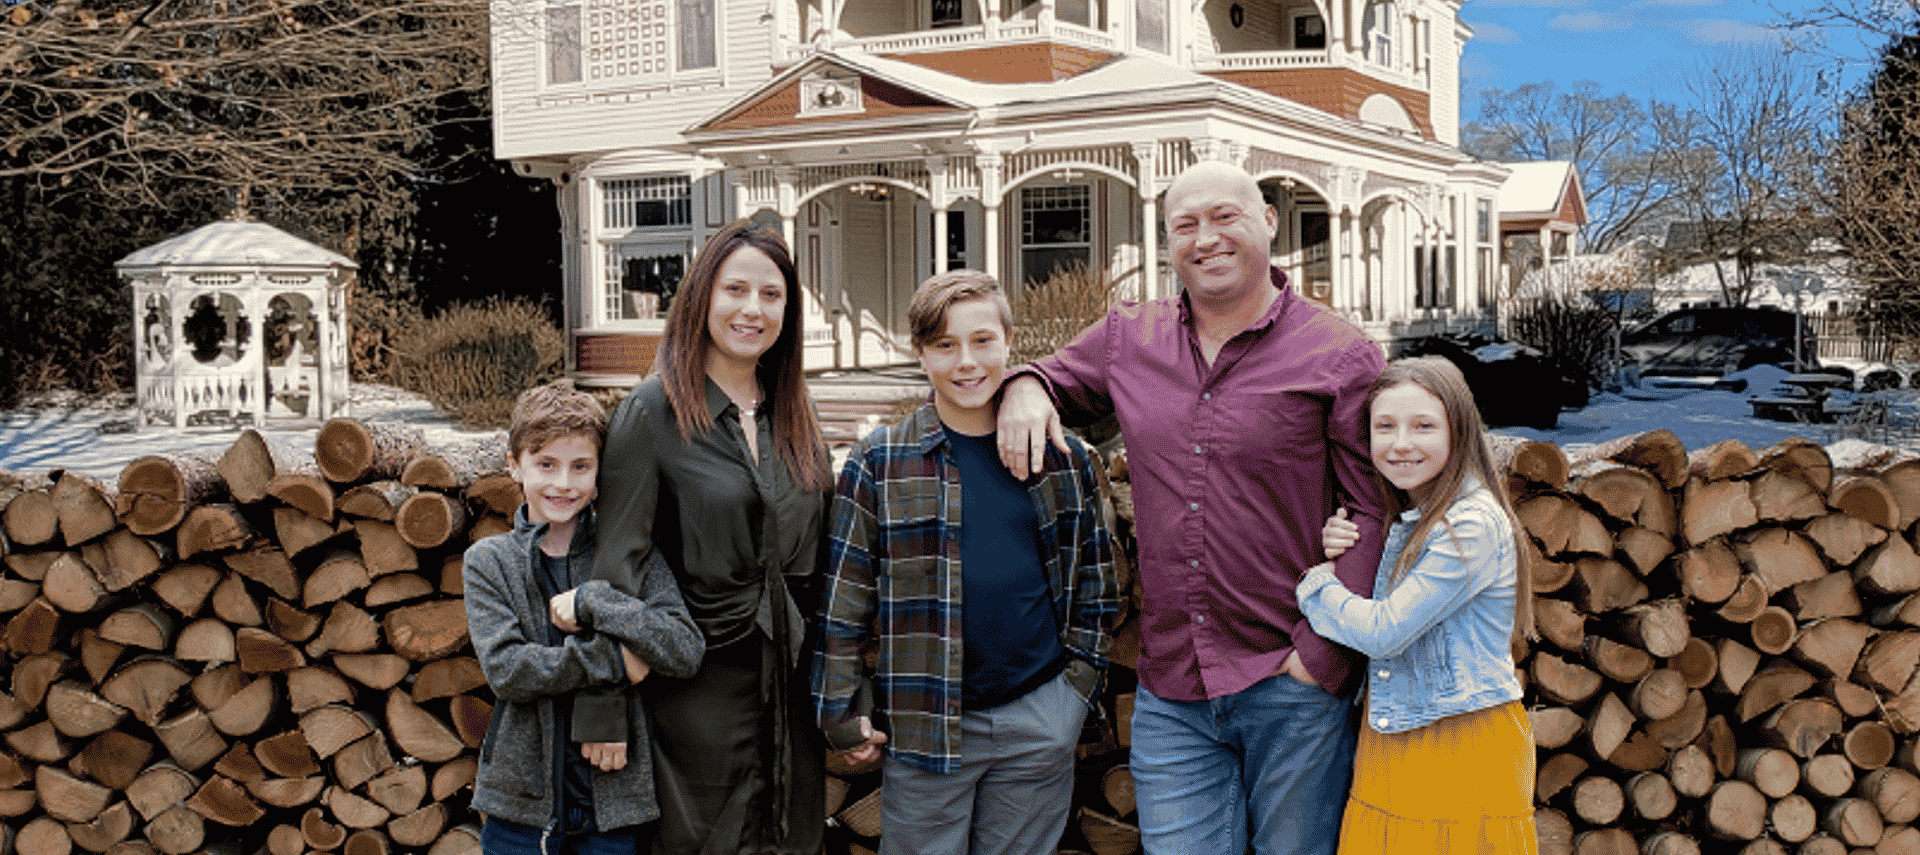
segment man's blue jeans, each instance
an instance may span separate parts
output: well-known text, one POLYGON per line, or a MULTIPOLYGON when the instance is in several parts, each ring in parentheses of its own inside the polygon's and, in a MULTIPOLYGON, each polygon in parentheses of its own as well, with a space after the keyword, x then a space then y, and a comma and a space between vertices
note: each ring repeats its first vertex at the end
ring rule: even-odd
POLYGON ((490 816, 481 831, 482 855, 636 855, 639 851, 638 833, 641 826, 632 826, 610 832, 598 832, 586 834, 561 834, 490 816))
POLYGON ((1171 701, 1154 696, 1143 685, 1138 689, 1132 722, 1131 769, 1135 779, 1141 831, 1146 855, 1242 855, 1250 844, 1256 855, 1332 855, 1337 845, 1341 819, 1352 776, 1357 726, 1351 703, 1286 675, 1277 675, 1233 695, 1203 701, 1171 701))

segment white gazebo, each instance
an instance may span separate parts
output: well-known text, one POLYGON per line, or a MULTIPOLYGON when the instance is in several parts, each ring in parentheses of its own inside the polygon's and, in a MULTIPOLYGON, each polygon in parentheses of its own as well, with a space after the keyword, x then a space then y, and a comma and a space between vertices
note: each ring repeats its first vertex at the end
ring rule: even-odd
POLYGON ((176 428, 196 424, 266 424, 268 419, 320 420, 347 415, 348 357, 344 292, 357 265, 348 258, 260 222, 229 220, 212 223, 130 254, 115 264, 133 288, 136 394, 139 425, 171 422, 176 428))

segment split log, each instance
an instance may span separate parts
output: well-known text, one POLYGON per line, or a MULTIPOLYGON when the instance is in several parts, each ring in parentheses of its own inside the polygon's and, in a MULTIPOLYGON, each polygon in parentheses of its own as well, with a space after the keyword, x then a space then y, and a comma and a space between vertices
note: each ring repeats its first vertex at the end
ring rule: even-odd
POLYGON ((318 637, 308 644, 305 650, 309 657, 321 657, 333 652, 360 653, 373 650, 380 643, 380 626, 370 614, 350 602, 336 601, 324 623, 318 637))
MULTIPOLYGON (((1633 526, 1619 532, 1615 537, 1616 555, 1643 578, 1652 573, 1675 551, 1671 534, 1666 534, 1641 526, 1633 526)), ((1737 564, 1734 569, 1737 576, 1737 564)))
POLYGON ((1667 718, 1681 711, 1688 697, 1688 691, 1684 679, 1678 671, 1663 668, 1654 670, 1632 687, 1628 697, 1627 705, 1639 719, 1656 720, 1667 718))
POLYGON ((334 656, 332 660, 335 667, 343 675, 371 689, 383 691, 397 685, 409 675, 410 666, 407 660, 394 654, 375 653, 371 654, 343 654, 334 656))
POLYGON ((253 528, 236 506, 229 504, 209 504, 196 506, 187 512, 176 533, 176 554, 182 559, 190 559, 205 553, 224 552, 239 548, 248 542, 254 535, 253 528))
POLYGON ((341 787, 335 786, 327 789, 322 799, 331 813, 345 828, 358 829, 374 828, 383 824, 392 817, 389 812, 372 801, 357 795, 341 787))
MULTIPOLYGON (((1647 722, 1643 725, 1642 734, 1666 750, 1676 750, 1697 740, 1704 731, 1707 722, 1708 706, 1704 694, 1698 690, 1688 690, 1679 710, 1669 717, 1647 722)), ((1658 762, 1664 762, 1665 758, 1661 757, 1658 762)))
POLYGON ((236 651, 240 667, 250 674, 289 671, 307 664, 299 649, 273 633, 252 627, 241 627, 236 632, 236 651))
POLYGON ((345 418, 334 418, 324 424, 315 439, 314 458, 328 480, 338 483, 355 483, 366 480, 397 479, 409 461, 427 451, 424 438, 418 428, 395 422, 366 422, 345 418))
POLYGON ((1587 637, 1583 646, 1587 662, 1605 676, 1619 683, 1636 683, 1652 672, 1655 666, 1655 660, 1643 650, 1596 635, 1587 637))
POLYGON ((1888 536, 1886 531, 1849 514, 1827 514, 1810 522, 1803 531, 1836 566, 1850 565, 1869 548, 1881 544, 1888 536))
POLYGON ((295 567, 281 549, 270 547, 260 547, 226 556, 222 561, 228 568, 262 585, 284 600, 292 601, 299 597, 300 585, 295 567))
POLYGON ((239 573, 229 572, 223 576, 221 582, 215 587, 210 597, 214 616, 236 626, 258 626, 264 623, 265 618, 259 602, 249 590, 239 573))
POLYGON ((139 777, 152 759, 155 749, 153 744, 136 736, 117 730, 109 730, 99 735, 76 756, 74 774, 89 777, 112 790, 123 791, 129 788, 139 777))
POLYGON ((1766 606, 1750 625, 1751 637, 1754 647, 1765 653, 1777 655, 1790 650, 1797 637, 1798 630, 1792 614, 1780 606, 1766 606))
POLYGON ((1581 704, 1598 692, 1602 685, 1601 675, 1583 666, 1549 653, 1542 652, 1534 654, 1530 663, 1530 685, 1543 696, 1557 703, 1572 705, 1581 704))
POLYGON ((1736 766, 1736 777, 1751 784, 1769 798, 1778 799, 1794 791, 1800 783, 1799 763, 1790 752, 1775 748, 1748 748, 1739 751, 1736 766))
POLYGON ((1765 585, 1753 574, 1744 574, 1732 594, 1715 612, 1722 618, 1732 623, 1748 623, 1755 619, 1767 606, 1768 591, 1765 585))
POLYGON ((1591 825, 1602 826, 1611 825, 1620 817, 1625 807, 1625 796, 1621 785, 1609 778, 1598 776, 1588 776, 1579 780, 1573 787, 1571 800, 1575 815, 1591 825))
POLYGON ((51 544, 59 536, 59 516, 51 497, 45 488, 17 492, 0 510, 0 529, 12 543, 18 546, 33 547, 51 544))
POLYGON ((1758 520, 1770 522, 1785 522, 1815 518, 1828 513, 1825 497, 1804 480, 1769 469, 1753 481, 1749 488, 1749 498, 1753 502, 1758 520))
POLYGON ((126 840, 133 830, 133 813, 125 802, 117 802, 104 810, 90 821, 83 823, 69 823, 66 827, 67 833, 75 845, 89 852, 104 853, 126 840))
POLYGON ((1707 797, 1706 816, 1707 829, 1717 838, 1734 840, 1753 840, 1764 834, 1767 815, 1767 798, 1750 783, 1738 780, 1725 780, 1716 784, 1707 797))
POLYGON ((423 665, 415 676, 410 698, 416 703, 458 695, 488 685, 477 658, 470 657, 453 657, 432 661, 423 665))
POLYGON ((383 620, 383 628, 389 643, 397 653, 417 662, 441 658, 461 648, 469 639, 464 604, 458 600, 441 600, 396 609, 387 613, 383 620))
POLYGON ((192 617, 198 614, 223 576, 217 569, 201 564, 178 564, 157 575, 151 587, 153 593, 166 605, 183 616, 192 617))
POLYGON ((1613 553, 1612 540, 1599 518, 1583 508, 1571 498, 1557 493, 1536 495, 1517 504, 1516 512, 1525 530, 1539 541, 1545 554, 1552 558, 1575 555, 1605 556, 1613 553))
POLYGON ((1823 813, 1821 825, 1823 829, 1850 847, 1869 847, 1878 843, 1884 831, 1884 825, 1876 807, 1868 800, 1856 798, 1845 798, 1834 801, 1823 813))
POLYGON ((82 562, 77 553, 63 551, 49 567, 41 586, 41 596, 59 610, 69 614, 85 614, 105 607, 115 600, 99 582, 93 571, 82 562))
POLYGON ((428 779, 424 768, 416 763, 393 768, 368 782, 366 793, 369 798, 395 815, 407 815, 418 809, 424 801, 428 791, 428 779))
POLYGON ((50 816, 60 821, 82 823, 90 821, 106 808, 113 794, 112 790, 98 784, 81 780, 53 765, 42 765, 35 770, 34 787, 42 809, 50 816))
POLYGON ((199 788, 199 781, 186 771, 169 762, 162 762, 146 768, 125 791, 128 802, 143 819, 151 820, 170 808, 186 800, 199 788))
POLYGON ((354 699, 354 693, 349 683, 339 674, 325 668, 310 665, 287 672, 285 676, 292 712, 300 715, 330 704, 348 704, 354 699))
POLYGON ((1801 622, 1831 617, 1851 617, 1861 615, 1864 609, 1851 574, 1845 571, 1834 571, 1814 580, 1797 584, 1787 590, 1786 604, 1801 622))
POLYGON ((1641 526, 1670 537, 1676 529, 1676 512, 1672 498, 1664 484, 1654 475, 1642 469, 1630 466, 1612 466, 1590 472, 1574 482, 1573 491, 1598 505, 1608 517, 1625 526, 1641 526))
POLYGON ((209 780, 185 803, 187 807, 208 820, 232 827, 247 827, 260 819, 266 811, 239 783, 221 776, 215 776, 209 780))
POLYGON ((260 678, 252 681, 217 708, 209 711, 209 720, 218 731, 229 736, 250 736, 260 731, 278 707, 279 699, 274 682, 268 678, 260 678))
POLYGON ((1678 749, 1670 756, 1664 771, 1667 779, 1679 795, 1690 799, 1702 797, 1709 793, 1717 777, 1714 765, 1706 750, 1696 745, 1687 745, 1678 749))
POLYGON ((1684 605, 1680 599, 1665 599, 1652 603, 1626 607, 1622 627, 1627 636, 1651 656, 1665 658, 1680 655, 1691 637, 1684 605))
POLYGON ((1763 528, 1733 541, 1733 548, 1742 565, 1765 585, 1770 592, 1782 591, 1796 584, 1817 579, 1829 572, 1810 540, 1798 533, 1784 528, 1763 528))
POLYGON ((464 498, 476 502, 494 515, 501 516, 510 516, 517 510, 523 499, 522 488, 509 475, 502 471, 478 478, 465 492, 464 498))
POLYGON ((304 813, 300 825, 302 836, 310 847, 322 851, 334 851, 343 844, 348 833, 338 825, 328 821, 326 813, 321 807, 314 807, 304 813))
POLYGON ((1857 792, 1873 804, 1884 822, 1899 825, 1908 824, 1920 818, 1920 776, 1903 769, 1888 767, 1873 770, 1861 779, 1857 792))
POLYGON ((386 728, 395 743, 409 755, 428 762, 444 762, 460 755, 466 746, 445 724, 412 702, 405 692, 396 689, 389 692, 386 708, 386 728))
POLYGON ((476 779, 478 770, 477 759, 473 756, 464 756, 438 767, 432 778, 431 789, 433 801, 444 802, 461 790, 470 787, 476 779))
POLYGON ((343 848, 344 855, 390 855, 390 841, 384 833, 374 829, 359 829, 350 834, 343 848))
POLYGON ((1685 686, 1689 689, 1703 689, 1712 684, 1719 672, 1719 656, 1713 645, 1706 640, 1696 636, 1690 638, 1680 654, 1670 659, 1668 666, 1681 674, 1685 686))
POLYGON ((287 507, 273 508, 275 540, 288 555, 298 557, 312 549, 333 539, 337 533, 336 528, 328 522, 295 508, 287 507))
POLYGON ((62 613, 43 596, 36 598, 7 622, 4 633, 5 647, 17 655, 30 655, 47 653, 52 650, 55 639, 59 634, 62 613))
POLYGON ((1573 855, 1641 855, 1640 849, 1631 833, 1623 829, 1613 828, 1599 828, 1581 832, 1574 837, 1573 855))
POLYGON ((384 480, 355 486, 342 494, 336 504, 337 510, 344 515, 384 522, 392 522, 399 507, 417 492, 417 488, 408 486, 398 481, 384 480))
POLYGON ((113 673, 100 687, 101 696, 127 710, 135 719, 149 726, 157 725, 160 718, 172 705, 179 692, 189 684, 192 676, 176 662, 162 657, 148 657, 134 660, 113 673))
POLYGON ((1724 480, 1744 475, 1758 467, 1758 457, 1742 440, 1728 439, 1689 453, 1689 475, 1706 480, 1724 480))
POLYGON ((269 598, 266 615, 266 628, 281 639, 298 644, 313 638, 320 630, 323 620, 313 613, 295 607, 277 597, 269 598))
POLYGON ((1641 772, 1629 778, 1624 787, 1627 801, 1634 815, 1643 821, 1656 822, 1671 816, 1678 805, 1678 796, 1671 784, 1665 776, 1656 772, 1641 772))
POLYGON ((1650 471, 1669 489, 1676 489, 1684 483, 1689 467, 1688 455, 1684 446, 1672 432, 1663 428, 1598 444, 1583 450, 1573 457, 1572 464, 1576 469, 1588 461, 1604 459, 1639 467, 1650 471))
POLYGON ((1799 696, 1817 682, 1813 675, 1790 663, 1776 660, 1754 675, 1740 692, 1736 704, 1736 715, 1740 721, 1747 722, 1799 696))
POLYGON ((313 469, 310 459, 303 463, 299 454, 286 444, 278 441, 270 442, 254 428, 243 431, 214 466, 227 485, 228 491, 235 501, 244 504, 256 503, 267 497, 269 483, 280 474, 313 469))
POLYGON ((428 851, 427 855, 478 855, 481 851, 479 826, 464 824, 450 829, 439 837, 428 851))
POLYGON ((1868 639, 1874 634, 1874 630, 1867 625, 1843 618, 1826 618, 1809 623, 1800 629, 1791 648, 1793 658, 1805 665, 1817 676, 1846 678, 1854 673, 1856 665, 1868 639))
MULTIPOLYGON (((426 579, 414 573, 397 573, 378 577, 367 588, 362 599, 367 608, 376 608, 425 598, 437 593, 434 585, 426 579)), ((1124 662, 1116 657, 1115 662, 1124 662)))
POLYGON ((1616 610, 1639 603, 1648 596, 1649 589, 1622 564, 1611 559, 1581 557, 1575 563, 1575 600, 1584 610, 1594 614, 1616 610))
POLYGON ((191 507, 208 502, 226 491, 226 482, 217 470, 215 461, 201 455, 168 453, 144 456, 129 463, 120 473, 115 511, 121 522, 134 534, 148 536, 163 534, 180 524, 191 507))
POLYGON ((343 549, 334 551, 325 557, 305 580, 302 602, 304 607, 311 608, 340 600, 353 593, 365 589, 372 581, 366 566, 358 553, 343 549))
POLYGON ((1752 526, 1758 521, 1757 511, 1752 503, 1747 485, 1737 481, 1709 481, 1689 480, 1680 504, 1680 529, 1685 545, 1696 546, 1710 539, 1752 526))
POLYGON ((325 479, 310 471, 282 473, 267 483, 266 492, 286 505, 318 520, 329 523, 336 518, 336 497, 332 487, 325 479))
POLYGON ((1837 478, 1828 492, 1828 502, 1833 508, 1884 529, 1898 530, 1902 512, 1891 490, 1877 476, 1854 474, 1837 478))
POLYGON ((1854 766, 1862 770, 1871 771, 1885 767, 1892 759, 1897 747, 1895 736, 1886 724, 1875 720, 1864 720, 1848 728, 1841 742, 1842 753, 1854 766))
POLYGON ((173 647, 177 628, 176 621, 157 606, 142 602, 117 611, 103 620, 98 630, 101 638, 119 645, 153 651, 164 651, 173 647))
POLYGON ((1834 736, 1842 730, 1843 720, 1837 706, 1822 698, 1800 698, 1786 702, 1763 719, 1757 731, 1764 743, 1784 748, 1802 758, 1811 758, 1834 736))
POLYGON ((305 712, 300 719, 300 730, 313 753, 322 759, 328 758, 345 746, 374 732, 375 728, 362 715, 350 708, 338 705, 328 704, 305 712))
POLYGON ((354 789, 395 766, 386 738, 381 732, 376 731, 343 747, 329 758, 332 765, 333 779, 342 787, 354 789))
POLYGON ((90 541, 111 531, 119 524, 114 509, 114 499, 105 487, 93 479, 71 471, 61 472, 48 494, 58 518, 61 536, 67 545, 74 546, 90 541))
POLYGON ((1587 730, 1595 757, 1608 758, 1625 740, 1631 730, 1634 720, 1633 715, 1626 705, 1613 693, 1605 693, 1587 720, 1587 730))
POLYGON ((1879 596, 1910 593, 1920 590, 1920 558, 1904 537, 1892 536, 1869 550, 1854 566, 1853 571, 1857 583, 1862 591, 1870 595, 1879 596))
POLYGON ((1761 453, 1760 466, 1806 480, 1819 494, 1827 495, 1833 484, 1833 469, 1830 457, 1821 445, 1800 437, 1795 437, 1780 441, 1761 453))
POLYGON ((275 735, 259 742, 256 749, 256 756, 264 769, 273 774, 285 778, 305 778, 318 775, 321 769, 302 732, 295 730, 275 735))
POLYGON ((370 575, 376 577, 391 573, 408 572, 419 569, 418 557, 413 547, 404 540, 392 524, 366 520, 356 521, 354 526, 360 545, 360 556, 370 575))
POLYGON ((456 734, 467 748, 476 749, 482 747, 491 719, 492 705, 481 698, 468 694, 454 695, 449 701, 449 715, 453 722, 456 734))
POLYGON ((1536 598, 1534 602, 1535 628, 1541 638, 1565 651, 1580 652, 1587 633, 1588 615, 1571 602, 1557 599, 1536 598))
POLYGON ((34 853, 34 855, 69 855, 72 851, 72 839, 61 824, 50 816, 40 816, 29 821, 18 833, 13 842, 17 851, 34 853))
POLYGON ((191 771, 203 768, 226 752, 228 745, 219 735, 203 710, 194 709, 154 725, 155 732, 175 763, 185 770, 191 771))
POLYGON ((385 828, 393 841, 403 846, 422 847, 431 844, 445 830, 448 819, 446 808, 440 802, 433 802, 411 813, 390 820, 385 828))
POLYGON ((233 662, 236 657, 233 628, 219 619, 205 618, 194 622, 182 629, 175 641, 174 657, 186 661, 219 662, 233 662))
POLYGON ((169 808, 150 820, 145 830, 146 839, 156 850, 164 855, 186 855, 200 850, 205 840, 205 820, 182 802, 169 808))
POLYGON ((1775 800, 1769 807, 1769 825, 1775 835, 1785 842, 1798 843, 1809 839, 1818 830, 1819 816, 1814 804, 1804 796, 1796 793, 1775 800))
POLYGON ((48 718, 63 735, 78 738, 94 736, 115 727, 127 714, 126 709, 105 699, 80 682, 64 681, 51 686, 44 701, 48 718))

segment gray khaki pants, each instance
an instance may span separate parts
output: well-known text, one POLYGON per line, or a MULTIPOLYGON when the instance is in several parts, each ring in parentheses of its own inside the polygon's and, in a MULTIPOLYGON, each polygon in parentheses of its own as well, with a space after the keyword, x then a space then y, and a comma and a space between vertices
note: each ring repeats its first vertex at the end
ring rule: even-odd
POLYGON ((1074 767, 1074 751, 1087 709, 1063 673, 1017 700, 990 709, 963 713, 962 768, 953 774, 929 773, 889 757, 884 764, 882 855, 1052 855, 1069 819, 1074 767))

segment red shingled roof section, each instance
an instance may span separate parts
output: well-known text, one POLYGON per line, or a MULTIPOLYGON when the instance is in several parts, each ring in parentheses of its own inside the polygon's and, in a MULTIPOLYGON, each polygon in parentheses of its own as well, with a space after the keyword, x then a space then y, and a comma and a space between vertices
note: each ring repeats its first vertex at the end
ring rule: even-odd
POLYGON ((1212 72, 1210 76, 1259 90, 1352 120, 1358 120, 1361 104, 1373 94, 1384 94, 1397 100, 1408 112, 1422 136, 1432 140, 1435 136, 1432 125, 1430 96, 1424 92, 1383 82, 1351 69, 1300 69, 1212 72))
POLYGON ((894 54, 889 58, 981 83, 1004 84, 1046 82, 1065 80, 1099 67, 1116 58, 1115 54, 1069 45, 1046 43, 1033 43, 967 49, 934 53, 894 54))

